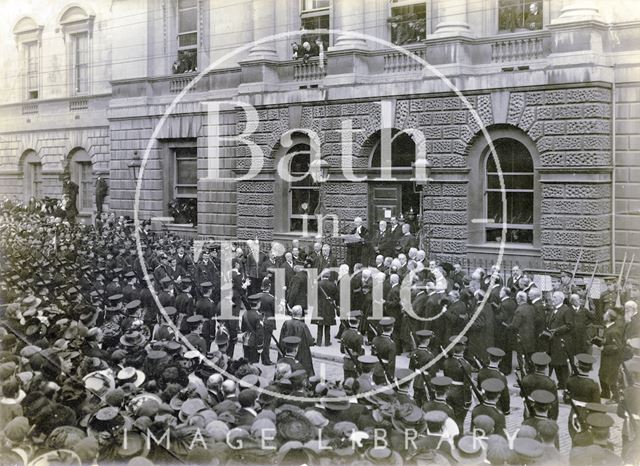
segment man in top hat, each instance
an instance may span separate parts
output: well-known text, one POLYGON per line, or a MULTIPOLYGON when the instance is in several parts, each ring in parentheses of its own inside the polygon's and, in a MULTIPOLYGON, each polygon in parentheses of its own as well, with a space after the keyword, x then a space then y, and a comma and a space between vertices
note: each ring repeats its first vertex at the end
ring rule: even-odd
POLYGON ((510 397, 506 378, 499 369, 500 364, 506 353, 502 349, 494 347, 490 347, 486 349, 489 361, 487 366, 483 367, 478 371, 477 380, 478 385, 482 386, 482 383, 486 380, 492 378, 498 379, 505 385, 499 399, 498 406, 502 412, 507 416, 510 412, 510 397))
POLYGON ((395 320, 391 317, 383 317, 379 322, 379 326, 381 330, 380 334, 373 338, 372 343, 371 352, 379 358, 379 363, 374 370, 373 381, 380 385, 393 382, 387 379, 395 374, 396 360, 395 343, 391 337, 393 330, 395 320))
POLYGON ((307 372, 309 376, 314 374, 313 362, 310 348, 315 344, 308 327, 303 319, 303 311, 301 306, 294 306, 291 311, 292 312, 291 319, 284 322, 280 333, 281 345, 285 337, 294 336, 300 339, 296 355, 296 358, 307 372))
POLYGON ((244 356, 251 364, 259 362, 259 353, 263 351, 263 345, 268 344, 264 339, 262 316, 260 312, 260 300, 261 296, 258 293, 247 297, 251 307, 243 314, 241 324, 241 332, 243 332, 242 340, 244 356))
POLYGON ((583 423, 585 416, 585 412, 583 407, 584 403, 599 403, 601 395, 600 388, 597 382, 591 379, 590 375, 595 359, 593 356, 582 353, 575 356, 578 373, 570 376, 567 381, 567 395, 573 400, 572 407, 569 417, 568 424, 569 433, 572 439, 577 432, 584 428, 583 423))
POLYGON ((343 367, 344 381, 348 378, 358 378, 357 358, 364 354, 364 337, 359 333, 358 329, 360 324, 361 312, 358 310, 352 310, 349 314, 348 324, 349 328, 342 333, 342 337, 340 343, 340 352, 344 354, 343 363, 343 367), (351 359, 356 357, 356 361, 351 359))
MULTIPOLYGON (((464 351, 467 338, 462 335, 453 347, 453 354, 445 359, 443 363, 443 373, 453 381, 447 399, 453 408, 455 414, 454 419, 458 425, 459 431, 464 432, 464 421, 466 417, 468 409, 471 403, 471 388, 464 372, 471 374, 471 365, 464 358, 464 351)), ((451 343, 458 337, 453 335, 450 339, 451 343)))
POLYGON ((497 404, 502 392, 505 388, 505 384, 502 380, 495 378, 489 378, 482 382, 481 387, 484 394, 484 400, 472 410, 471 419, 472 426, 475 418, 480 415, 486 415, 490 417, 494 420, 494 432, 500 435, 503 435, 506 424, 505 414, 498 408, 497 404))
MULTIPOLYGON (((531 360, 534 371, 529 373, 522 378, 522 385, 520 389, 521 396, 526 396, 531 400, 531 394, 537 390, 544 390, 552 393, 554 398, 549 409, 549 418, 555 420, 558 418, 559 404, 557 393, 557 384, 547 375, 548 369, 548 365, 552 360, 545 352, 536 352, 531 356, 531 360)), ((534 413, 528 413, 525 408, 524 416, 526 418, 534 413)))
POLYGON ((417 347, 411 354, 409 360, 409 369, 414 371, 419 375, 414 378, 413 385, 414 398, 418 406, 422 406, 429 398, 426 393, 431 391, 430 383, 431 378, 435 376, 437 369, 436 365, 432 363, 431 367, 425 369, 423 368, 435 358, 429 347, 433 332, 430 330, 423 329, 415 332, 415 338, 417 347))

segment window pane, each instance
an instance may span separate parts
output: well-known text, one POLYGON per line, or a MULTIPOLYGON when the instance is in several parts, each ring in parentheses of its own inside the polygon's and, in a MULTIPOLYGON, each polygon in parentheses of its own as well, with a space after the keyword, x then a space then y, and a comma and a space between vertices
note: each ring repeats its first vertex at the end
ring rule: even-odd
MULTIPOLYGON (((511 224, 533 224, 533 192, 507 192, 505 195, 507 203, 507 216, 506 223, 511 224)), ((492 219, 492 223, 503 223, 502 211, 501 192, 488 192, 486 197, 487 201, 487 218, 492 219)))
POLYGON ((197 30, 197 8, 192 9, 184 10, 178 12, 178 21, 179 25, 178 30, 179 33, 188 32, 197 30))
POLYGON ((426 4, 423 2, 411 5, 395 7, 391 9, 391 16, 388 20, 391 32, 391 41, 395 44, 399 45, 417 42, 425 38, 426 34, 426 4))
MULTIPOLYGON (((512 243, 516 243, 529 244, 533 243, 533 229, 512 229, 508 228, 506 236, 506 242, 512 243)), ((502 228, 490 228, 486 230, 486 242, 500 242, 502 238, 502 228)))
POLYGON ((542 2, 539 0, 535 1, 529 0, 500 0, 498 13, 499 31, 514 31, 518 29, 522 29, 537 30, 542 28, 542 2))
POLYGON ((330 0, 304 0, 303 5, 303 11, 318 9, 324 8, 328 8, 330 5, 330 0))
POLYGON ((316 189, 291 189, 291 214, 295 215, 298 214, 313 214, 318 204, 319 194, 316 189))
MULTIPOLYGON (((290 218, 290 231, 303 231, 304 222, 303 218, 290 218)), ((317 217, 313 216, 309 216, 307 219, 307 231, 312 232, 317 232, 317 217)))
POLYGON ((187 160, 189 159, 182 160, 178 159, 176 165, 176 184, 185 185, 193 185, 197 184, 197 160, 187 160))
MULTIPOLYGON (((533 175, 507 175, 503 174, 503 178, 504 184, 505 189, 533 189, 533 175)), ((499 179, 499 175, 487 175, 487 189, 501 189, 499 179)))

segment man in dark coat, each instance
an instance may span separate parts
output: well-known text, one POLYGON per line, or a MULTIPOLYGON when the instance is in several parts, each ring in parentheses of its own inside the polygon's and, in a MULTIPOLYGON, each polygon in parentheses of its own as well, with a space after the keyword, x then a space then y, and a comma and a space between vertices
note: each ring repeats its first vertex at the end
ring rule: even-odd
POLYGON ((473 427, 475 418, 481 415, 488 415, 494 422, 494 432, 499 435, 504 435, 504 431, 506 427, 506 420, 505 415, 499 407, 498 402, 501 394, 505 389, 505 384, 502 380, 495 378, 490 378, 485 380, 481 383, 481 387, 484 394, 484 399, 481 403, 474 407, 471 413, 471 424, 473 427))
POLYGON ((599 379, 602 392, 602 397, 617 402, 619 397, 618 384, 618 377, 624 349, 623 330, 623 326, 621 320, 614 309, 610 309, 605 312, 603 317, 604 323, 604 327, 603 336, 599 339, 593 339, 602 348, 599 372, 599 379))
POLYGON ((580 297, 578 294, 572 294, 569 298, 569 305, 572 307, 574 319, 574 324, 572 334, 573 354, 577 354, 582 353, 591 354, 592 350, 591 336, 589 328, 594 322, 595 318, 595 313, 582 305, 580 297))
POLYGON ((564 349, 565 344, 562 340, 571 334, 573 323, 571 308, 564 304, 565 294, 559 291, 552 293, 552 302, 553 308, 547 319, 546 332, 549 343, 549 347, 548 352, 551 358, 550 366, 551 370, 550 374, 555 373, 558 383, 558 388, 564 391, 568 375, 567 356, 564 349))
POLYGON ((368 240, 368 230, 363 224, 361 216, 354 219, 354 227, 350 232, 351 235, 356 235, 360 237, 362 241, 347 244, 347 263, 352 271, 353 267, 356 263, 368 262, 368 258, 363 259, 364 254, 367 249, 366 244, 368 240))
MULTIPOLYGON (((590 373, 595 362, 595 358, 590 355, 581 353, 575 356, 578 373, 572 375, 567 379, 566 386, 566 391, 568 395, 574 402, 587 403, 600 403, 601 392, 597 382, 591 379, 590 373)), ((579 406, 572 407, 568 420, 568 430, 572 440, 576 433, 582 428, 577 420, 579 418, 583 419, 586 418, 586 408, 579 406)))
POLYGON ((290 307, 298 305, 304 308, 308 307, 307 294, 307 288, 308 274, 303 265, 295 264, 293 268, 294 274, 290 279, 288 287, 287 302, 290 307))
POLYGON ((301 306, 294 306, 291 310, 292 315, 291 319, 284 322, 281 330, 280 337, 282 343, 286 337, 293 336, 300 338, 300 343, 296 354, 296 358, 311 377, 314 373, 313 362, 310 347, 316 345, 307 326, 303 319, 303 310, 301 306))
POLYGON ((531 354, 535 352, 536 346, 535 323, 535 310, 533 306, 527 302, 527 294, 521 291, 516 294, 516 303, 517 305, 510 328, 519 335, 515 342, 521 347, 516 348, 526 359, 528 365, 529 363, 531 354))
POLYGON ((504 351, 506 356, 501 359, 500 366, 501 372, 506 375, 510 374, 512 370, 512 350, 514 341, 511 334, 506 331, 505 325, 511 325, 517 305, 515 300, 509 287, 502 287, 500 291, 500 302, 494 314, 495 326, 494 324, 495 345, 504 351))
POLYGON ((402 236, 397 239, 398 249, 401 253, 407 254, 411 248, 418 248, 418 242, 414 235, 411 232, 411 226, 408 224, 402 224, 402 236))
POLYGON ((535 329, 534 334, 536 338, 536 351, 548 351, 548 340, 539 337, 545 329, 547 316, 545 304, 542 299, 542 294, 540 289, 534 286, 528 293, 528 299, 534 308, 535 314, 535 329))
POLYGON ((444 341, 449 341, 450 336, 458 335, 462 330, 468 321, 468 311, 465 302, 460 299, 460 294, 458 290, 453 290, 448 293, 449 301, 446 312, 444 316, 446 323, 444 335, 444 341))
POLYGON ((259 311, 260 303, 260 295, 255 294, 248 297, 250 308, 243 314, 241 324, 242 340, 244 356, 251 364, 259 362, 259 353, 263 348, 263 340, 264 334, 262 325, 262 316, 259 311))
POLYGON ((95 197, 97 213, 97 216, 100 216, 102 214, 103 206, 104 201, 107 196, 108 192, 108 186, 106 180, 100 175, 96 179, 95 193, 95 197))
POLYGON ((387 221, 381 220, 378 226, 378 230, 372 235, 371 242, 374 253, 372 256, 373 257, 378 254, 381 254, 386 257, 393 256, 394 246, 388 232, 387 221))
POLYGON ((488 365, 479 369, 477 377, 477 383, 481 386, 484 381, 493 378, 502 381, 504 387, 500 395, 497 405, 504 414, 506 415, 510 413, 510 396, 507 383, 507 379, 499 369, 500 362, 506 355, 504 351, 496 347, 488 347, 487 352, 489 361, 488 365))
POLYGON ((261 287, 262 291, 260 299, 260 309, 263 319, 264 343, 264 348, 261 354, 261 363, 268 366, 273 364, 270 358, 269 350, 268 349, 271 343, 272 337, 272 333, 276 330, 275 309, 275 299, 274 295, 270 293, 271 285, 271 280, 266 276, 262 281, 261 287))
POLYGON ((430 386, 430 379, 436 375, 437 369, 435 364, 426 369, 423 369, 434 357, 429 347, 431 338, 433 337, 433 332, 427 329, 415 331, 415 336, 417 347, 411 354, 409 360, 409 370, 416 371, 420 373, 413 379, 413 389, 415 402, 420 406, 428 401, 429 398, 426 392, 431 391, 430 386))
POLYGON ((348 378, 352 378, 356 379, 358 377, 357 362, 358 357, 364 354, 364 345, 363 347, 364 337, 357 331, 360 324, 359 319, 363 316, 359 310, 350 311, 348 323, 349 328, 343 332, 340 344, 340 352, 344 354, 343 364, 344 380, 348 378), (351 356, 357 360, 351 360, 351 356), (352 355, 349 355, 349 350, 352 355))
MULTIPOLYGON (((557 385, 547 374, 548 370, 548 366, 551 360, 548 354, 544 352, 535 352, 531 357, 531 361, 534 371, 529 373, 522 378, 522 384, 520 388, 520 393, 522 397, 527 396, 530 400, 532 394, 537 390, 543 390, 547 391, 553 395, 553 400, 550 404, 548 412, 549 419, 557 420, 559 412, 559 406, 557 385)), ((530 413, 525 409, 524 418, 535 415, 530 413)), ((528 406, 525 403, 525 408, 528 406)))
POLYGON ((324 346, 330 346, 330 334, 331 326, 335 325, 336 321, 336 315, 338 295, 338 289, 336 283, 330 279, 330 271, 325 269, 320 274, 320 280, 318 283, 318 294, 317 337, 316 341, 318 346, 322 346, 324 337, 324 346))
POLYGON ((371 345, 371 350, 372 354, 376 355, 382 363, 380 363, 374 368, 373 377, 373 382, 379 385, 392 382, 392 380, 387 380, 388 377, 393 377, 395 373, 396 358, 395 343, 391 338, 395 321, 392 317, 384 317, 378 322, 382 333, 373 338, 371 345))

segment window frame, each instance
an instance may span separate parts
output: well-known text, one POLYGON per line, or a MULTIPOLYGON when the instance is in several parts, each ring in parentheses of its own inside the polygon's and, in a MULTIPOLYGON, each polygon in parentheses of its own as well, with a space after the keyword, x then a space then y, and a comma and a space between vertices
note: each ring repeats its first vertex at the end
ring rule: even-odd
MULTIPOLYGON (((305 20, 314 19, 325 16, 328 18, 328 29, 331 29, 332 25, 332 18, 333 2, 329 0, 328 6, 319 8, 305 9, 305 0, 300 0, 299 8, 300 13, 299 15, 300 21, 301 39, 300 43, 302 43, 306 40, 310 42, 313 51, 315 48, 315 38, 313 39, 306 34, 301 32, 305 30, 303 27, 305 20)), ((324 47, 325 53, 329 47, 333 45, 333 39, 331 34, 322 34, 319 36, 323 39, 324 47)), ((318 52, 311 55, 314 56, 318 55, 318 52)), ((315 27, 310 29, 317 29, 315 27)))
POLYGON ((548 22, 547 13, 549 9, 549 4, 548 0, 508 0, 512 2, 520 2, 523 8, 522 22, 522 26, 518 26, 513 29, 501 29, 500 24, 501 23, 500 18, 501 13, 504 7, 500 5, 503 0, 497 0, 496 10, 498 14, 495 16, 496 24, 496 30, 498 34, 505 34, 542 31, 548 22), (531 29, 527 27, 524 18, 526 18, 526 14, 529 4, 534 2, 537 3, 539 7, 540 21, 540 28, 531 29))
POLYGON ((71 73, 72 79, 71 77, 72 94, 77 96, 89 94, 89 67, 90 69, 89 53, 90 43, 88 31, 80 31, 70 34, 69 37, 71 42, 70 47, 71 73), (80 39, 84 37, 86 40, 86 63, 79 63, 81 51, 80 50, 80 39), (81 78, 81 67, 85 67, 85 74, 84 78, 81 78), (80 87, 81 79, 87 80, 81 90, 80 87))
POLYGON ((23 152, 20 168, 22 170, 23 180, 23 197, 26 203, 32 198, 41 199, 45 196, 42 189, 43 185, 43 165, 42 160, 34 150, 27 150, 23 152))
POLYGON ((64 11, 60 19, 60 23, 67 46, 67 72, 68 92, 69 96, 79 96, 90 95, 92 91, 92 64, 93 58, 92 51, 94 15, 88 13, 83 9, 77 6, 71 6, 64 11), (76 54, 75 40, 76 36, 81 35, 86 33, 86 90, 78 91, 78 87, 76 81, 76 54))
POLYGON ((198 184, 197 169, 198 158, 197 155, 197 146, 176 146, 171 148, 173 164, 172 165, 172 200, 183 199, 197 199, 197 182, 198 184), (186 149, 191 150, 191 149, 195 150, 195 155, 192 157, 185 157, 181 160, 195 161, 196 165, 196 180, 195 184, 184 184, 178 183, 178 152, 186 149), (192 188, 195 190, 194 194, 184 194, 179 192, 179 188, 192 188))
POLYGON ((43 26, 38 26, 32 18, 25 16, 20 19, 16 24, 13 29, 19 51, 19 57, 21 69, 20 81, 21 89, 21 100, 37 100, 41 98, 41 61, 42 36, 43 26), (35 88, 30 88, 29 79, 29 48, 35 45, 36 59, 37 60, 35 73, 36 77, 36 84, 35 88), (36 91, 35 97, 29 93, 36 91))
MULTIPOLYGON (((423 5, 425 10, 424 25, 424 36, 413 42, 406 42, 401 45, 408 45, 420 43, 426 39, 428 24, 428 0, 389 0, 388 19, 394 17, 393 10, 399 8, 413 7, 417 5, 423 5)), ((395 44, 393 36, 393 29, 390 23, 387 23, 388 39, 390 42, 395 44)))
MULTIPOLYGON (((480 135, 473 143, 469 151, 468 212, 468 221, 467 225, 468 235, 467 246, 473 249, 478 247, 485 248, 496 247, 496 242, 487 240, 486 235, 487 229, 493 227, 502 229, 502 223, 486 223, 487 215, 487 203, 485 197, 487 178, 486 170, 488 158, 492 156, 490 149, 484 137, 480 135)), ((542 198, 539 168, 539 154, 534 143, 527 134, 517 128, 505 125, 502 125, 487 129, 492 141, 503 139, 511 139, 520 143, 528 152, 531 159, 533 170, 533 217, 531 226, 533 241, 529 243, 506 242, 505 247, 509 249, 528 250, 534 250, 540 248, 540 235, 541 231, 540 216, 540 202, 542 198)), ((507 223, 507 230, 511 225, 507 223)))
MULTIPOLYGON (((295 158, 304 155, 308 158, 308 164, 307 173, 303 180, 288 183, 287 200, 287 231, 291 233, 302 233, 304 230, 296 230, 292 228, 292 220, 300 220, 304 223, 304 214, 293 214, 293 191, 303 191, 316 192, 318 197, 318 206, 320 201, 320 185, 313 180, 310 173, 311 153, 311 149, 310 144, 300 143, 292 146, 285 154, 291 154, 298 146, 307 145, 307 150, 296 150, 296 154, 289 160, 288 173, 292 176, 300 176, 306 172, 292 171, 292 165, 295 158), (302 182, 307 182, 307 185, 303 185, 302 182), (311 180, 310 184, 307 180, 311 180)), ((315 212, 307 211, 307 231, 311 233, 317 233, 317 224, 314 230, 311 226, 311 220, 317 221, 317 217, 314 218, 315 212)))
MULTIPOLYGON (((195 58, 195 69, 198 69, 200 46, 201 31, 200 30, 200 0, 193 0, 194 5, 186 8, 181 8, 180 4, 182 0, 175 0, 175 35, 176 39, 175 46, 175 63, 180 63, 180 58, 182 54, 193 53, 195 58), (195 30, 191 30, 182 32, 180 30, 181 23, 180 16, 181 11, 195 10, 195 30), (195 44, 182 46, 180 43, 180 37, 196 33, 195 44)), ((178 71, 174 69, 174 74, 180 74, 187 71, 178 71)))

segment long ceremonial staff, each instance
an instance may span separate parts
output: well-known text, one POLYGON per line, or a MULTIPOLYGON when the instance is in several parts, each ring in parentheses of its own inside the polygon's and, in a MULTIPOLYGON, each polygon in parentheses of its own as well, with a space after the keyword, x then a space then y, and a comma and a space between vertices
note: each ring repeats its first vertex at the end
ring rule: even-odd
POLYGON ((621 307, 621 298, 620 294, 622 281, 623 272, 626 264, 627 256, 627 255, 626 251, 623 259, 623 263, 619 273, 617 284, 617 293, 615 306, 617 307, 621 307))

